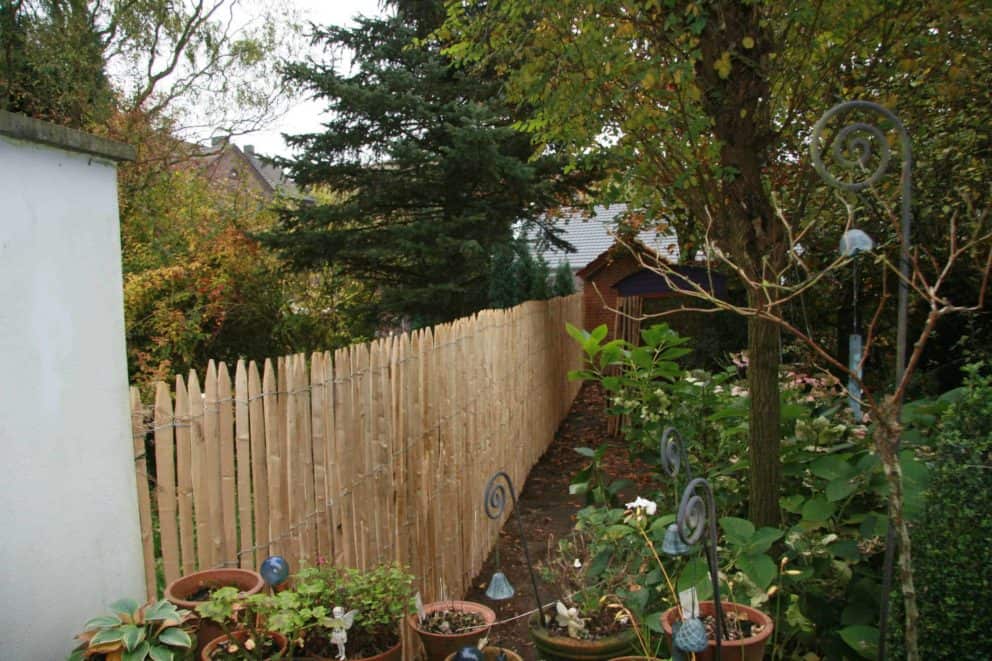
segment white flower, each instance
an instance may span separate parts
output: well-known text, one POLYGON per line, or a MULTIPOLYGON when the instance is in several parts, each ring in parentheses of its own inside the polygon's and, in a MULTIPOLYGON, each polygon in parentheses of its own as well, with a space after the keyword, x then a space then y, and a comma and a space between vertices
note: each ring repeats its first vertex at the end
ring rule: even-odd
POLYGON ((573 563, 573 567, 577 569, 581 569, 582 567, 582 563, 580 559, 576 558, 573 563))
POLYGON ((626 503, 626 509, 643 510, 648 516, 653 516, 657 509, 657 504, 653 501, 641 497, 637 497, 634 502, 626 503))

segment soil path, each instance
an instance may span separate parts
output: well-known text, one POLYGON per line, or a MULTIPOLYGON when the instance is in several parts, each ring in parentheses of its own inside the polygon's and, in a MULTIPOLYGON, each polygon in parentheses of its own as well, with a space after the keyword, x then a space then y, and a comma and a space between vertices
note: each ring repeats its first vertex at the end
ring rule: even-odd
MULTIPOLYGON (((613 479, 624 477, 646 487, 654 481, 650 471, 639 465, 631 465, 621 441, 608 437, 603 392, 596 384, 586 384, 582 388, 549 448, 531 471, 518 500, 528 551, 535 565, 547 558, 549 551, 556 548, 557 540, 569 533, 574 523, 576 512, 585 505, 582 497, 569 495, 568 486, 572 476, 589 461, 574 451, 576 447, 596 447, 606 442, 610 447, 603 462, 606 472, 613 479)), ((488 605, 497 613, 497 623, 490 635, 490 644, 501 645, 520 654, 525 661, 536 661, 535 651, 528 632, 528 614, 537 608, 516 523, 511 516, 501 531, 499 545, 500 567, 516 590, 513 598, 503 601, 494 601, 485 596, 485 589, 496 568, 495 551, 490 555, 465 598, 488 605)), ((558 598, 554 587, 542 581, 538 575, 538 588, 542 601, 546 604, 558 598)), ((636 489, 632 489, 629 494, 632 498, 636 489)))

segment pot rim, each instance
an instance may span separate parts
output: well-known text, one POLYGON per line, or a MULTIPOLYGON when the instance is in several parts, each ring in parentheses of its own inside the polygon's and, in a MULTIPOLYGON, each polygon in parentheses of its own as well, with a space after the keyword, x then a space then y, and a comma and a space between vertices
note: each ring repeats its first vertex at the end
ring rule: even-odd
POLYGON ((231 582, 215 578, 219 575, 239 576, 245 579, 242 583, 233 583, 234 587, 241 587, 246 584, 250 587, 241 590, 245 595, 259 593, 265 586, 264 580, 259 573, 249 569, 237 568, 213 568, 199 571, 183 575, 169 583, 166 587, 163 595, 166 600, 181 607, 193 610, 204 601, 193 601, 185 598, 208 582, 214 582, 231 584, 231 582), (188 584, 196 589, 181 596, 176 594, 176 588, 188 584))
MULTIPOLYGON (((771 635, 774 629, 774 620, 764 612, 744 604, 733 602, 720 602, 725 611, 730 607, 737 613, 745 612, 752 621, 756 621, 763 625, 762 631, 756 635, 734 640, 722 640, 721 647, 741 647, 765 642, 771 635)), ((672 607, 663 612, 661 616, 661 622, 666 635, 670 637, 672 633, 672 627, 669 621, 669 615, 677 611, 677 607, 672 607)), ((705 604, 712 610, 714 604, 713 600, 699 601, 701 614, 705 604)), ((715 640, 710 639, 707 643, 715 648, 715 640)))
POLYGON ((463 600, 445 600, 431 602, 424 605, 425 613, 431 613, 446 610, 473 612, 483 617, 484 624, 457 632, 447 634, 427 631, 420 627, 418 613, 412 613, 407 616, 407 620, 412 629, 420 635, 433 636, 441 638, 451 638, 469 635, 476 635, 481 632, 489 630, 496 621, 496 614, 492 609, 481 603, 463 600))

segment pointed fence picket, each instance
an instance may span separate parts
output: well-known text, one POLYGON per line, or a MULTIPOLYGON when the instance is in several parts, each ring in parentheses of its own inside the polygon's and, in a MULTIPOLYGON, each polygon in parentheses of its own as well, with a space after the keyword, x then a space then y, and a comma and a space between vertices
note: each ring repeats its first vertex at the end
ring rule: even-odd
POLYGON ((519 486, 548 445, 580 386, 567 380, 568 371, 581 367, 581 349, 565 335, 564 323, 581 324, 581 295, 564 298, 529 302, 508 310, 488 310, 455 322, 329 352, 284 356, 261 363, 237 361, 233 375, 226 363, 209 362, 201 380, 195 371, 176 377, 173 390, 165 383, 154 384, 154 403, 145 411, 136 388, 131 393, 135 461, 146 575, 153 595, 156 574, 167 582, 198 569, 220 566, 257 567, 267 555, 282 554, 294 569, 319 562, 366 568, 378 563, 398 561, 412 570, 425 599, 462 597, 496 540, 499 527, 482 514, 482 489, 492 472, 505 469, 519 486), (146 457, 146 437, 153 442, 153 451, 146 457))

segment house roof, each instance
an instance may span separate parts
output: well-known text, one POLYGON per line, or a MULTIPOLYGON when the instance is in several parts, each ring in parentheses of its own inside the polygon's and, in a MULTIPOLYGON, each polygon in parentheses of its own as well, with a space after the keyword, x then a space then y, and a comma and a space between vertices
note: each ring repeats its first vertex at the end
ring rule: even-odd
POLYGON ((268 198, 279 194, 290 197, 303 197, 302 193, 292 180, 287 177, 280 169, 263 160, 254 150, 253 146, 247 144, 243 149, 229 142, 216 139, 210 147, 200 147, 199 159, 211 176, 221 180, 228 176, 227 168, 231 168, 235 162, 241 162, 243 166, 236 166, 238 170, 244 169, 248 171, 257 184, 256 189, 268 198))
MULTIPOLYGON (((623 203, 596 206, 591 215, 584 209, 564 209, 560 218, 546 220, 560 231, 559 237, 574 247, 576 252, 569 252, 540 240, 537 230, 528 234, 535 256, 541 255, 552 268, 563 262, 568 262, 574 271, 582 270, 613 246, 616 239, 612 233, 616 230, 617 218, 627 213, 629 207, 623 203)), ((667 260, 674 262, 678 260, 679 251, 675 233, 661 234, 654 229, 641 230, 635 237, 637 241, 667 260)))

